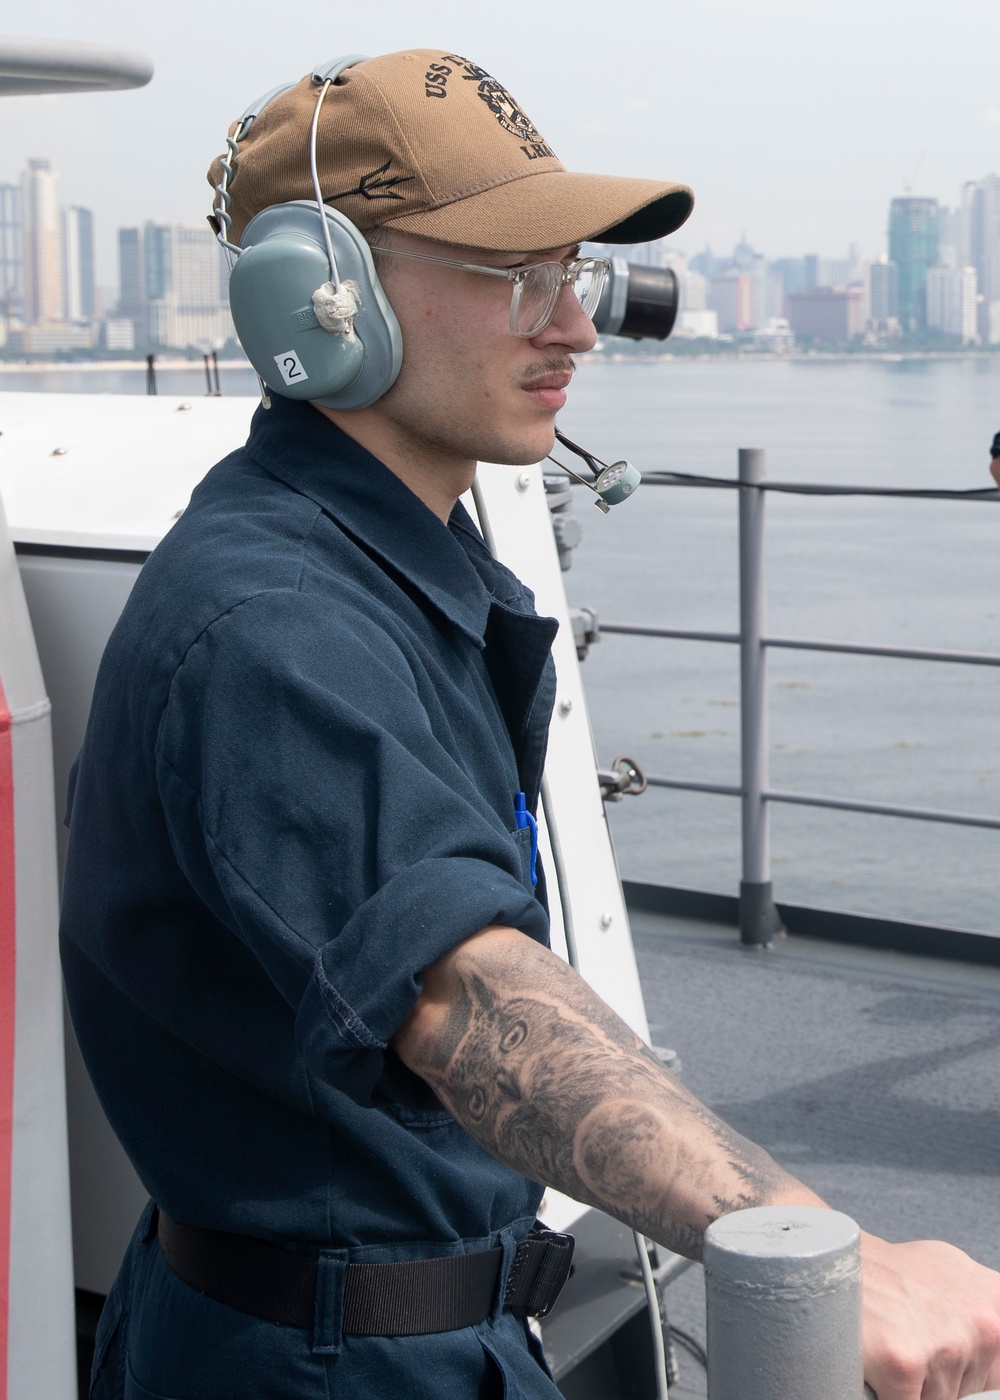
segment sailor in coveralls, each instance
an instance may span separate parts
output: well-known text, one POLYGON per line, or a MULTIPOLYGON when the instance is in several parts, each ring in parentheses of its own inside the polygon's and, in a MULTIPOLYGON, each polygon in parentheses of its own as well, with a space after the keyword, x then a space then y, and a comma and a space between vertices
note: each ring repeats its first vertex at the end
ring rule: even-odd
MULTIPOLYGON (((711 1219, 745 1205, 822 1202, 688 1094, 585 983, 548 950, 544 879, 531 837, 553 694, 552 621, 535 616, 529 591, 492 558, 460 503, 479 460, 522 465, 544 458, 579 355, 596 341, 589 314, 603 268, 579 256, 582 241, 639 242, 673 232, 692 208, 685 186, 568 173, 501 83, 459 55, 428 49, 357 62, 336 78, 319 112, 315 153, 322 195, 367 237, 403 339, 400 375, 373 404, 348 411, 282 397, 277 373, 244 446, 214 468, 143 571, 107 649, 70 795, 70 842, 62 937, 68 996, 80 1045, 107 1114, 151 1196, 102 1315, 91 1394, 136 1400, 366 1400, 370 1397, 541 1399, 558 1395, 525 1319, 552 1300, 545 1279, 565 1271, 567 1243, 532 1234, 543 1182, 608 1211, 666 1245, 696 1257, 711 1219)), ((882 1400, 951 1400, 1000 1379, 1000 1280, 946 1245, 893 1245, 865 1237, 866 1371, 882 1400)), ((315 199, 308 155, 318 90, 310 75, 263 106, 232 162, 230 239, 267 206, 315 199)))

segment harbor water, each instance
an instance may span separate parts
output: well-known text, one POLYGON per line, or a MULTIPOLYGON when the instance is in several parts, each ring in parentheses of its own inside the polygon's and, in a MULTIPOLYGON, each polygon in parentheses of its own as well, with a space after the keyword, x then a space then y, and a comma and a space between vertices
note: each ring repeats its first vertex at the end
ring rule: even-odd
MULTIPOLYGON (((559 426, 606 461, 627 455, 638 467, 734 477, 738 447, 764 447, 773 480, 958 489, 989 487, 987 446, 1000 425, 1000 356, 937 359, 591 360, 581 366, 559 426)), ((769 630, 782 635, 1000 653, 1000 503, 771 495, 767 498, 769 630)), ((774 786, 872 801, 1000 815, 1000 668, 776 650, 770 657, 771 780, 774 786)), ((772 814, 772 873, 778 900, 1000 933, 1000 832, 776 804, 772 814)), ((592 607, 602 619, 711 630, 738 631, 736 493, 651 486, 604 518, 581 490, 573 498, 585 534, 566 579, 571 604, 592 607)), ((739 782, 738 648, 732 646, 607 635, 590 653, 583 670, 600 761, 627 753, 653 774, 720 783, 739 782)), ((612 806, 612 822, 624 877, 735 894, 739 879, 739 803, 735 798, 656 790, 612 806)), ((102 368, 4 369, 0 389, 116 393, 145 392, 145 369, 102 368)), ((157 372, 160 393, 204 394, 205 376, 197 364, 157 372)), ((223 394, 253 394, 255 382, 249 369, 221 369, 223 394)))

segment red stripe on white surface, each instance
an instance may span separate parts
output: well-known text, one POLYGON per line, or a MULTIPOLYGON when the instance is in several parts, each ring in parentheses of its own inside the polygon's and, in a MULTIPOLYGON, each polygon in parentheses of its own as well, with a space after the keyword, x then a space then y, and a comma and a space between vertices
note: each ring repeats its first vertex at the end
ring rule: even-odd
POLYGON ((11 1192, 13 1141, 13 1106, 16 993, 15 981, 16 963, 15 845, 12 734, 12 720, 0 680, 0 1400, 7 1400, 9 1321, 11 1192))

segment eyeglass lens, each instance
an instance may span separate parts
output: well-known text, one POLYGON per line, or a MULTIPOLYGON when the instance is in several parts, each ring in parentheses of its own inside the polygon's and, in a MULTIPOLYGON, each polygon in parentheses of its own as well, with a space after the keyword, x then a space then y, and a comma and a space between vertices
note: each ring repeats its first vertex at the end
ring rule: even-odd
MULTIPOLYGON (((551 320, 565 276, 566 269, 561 263, 548 262, 531 266, 515 285, 512 308, 512 327, 520 336, 530 336, 542 330, 551 320)), ((573 290, 585 313, 590 317, 596 311, 605 278, 605 265, 600 260, 586 259, 577 263, 572 281, 573 290)))

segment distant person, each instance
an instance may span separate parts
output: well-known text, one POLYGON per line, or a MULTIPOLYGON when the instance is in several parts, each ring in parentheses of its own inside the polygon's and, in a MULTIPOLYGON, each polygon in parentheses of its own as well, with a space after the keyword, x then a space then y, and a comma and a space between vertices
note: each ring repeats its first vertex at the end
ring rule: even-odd
POLYGON ((994 436, 991 446, 991 455, 990 472, 1000 488, 1000 430, 994 436))

